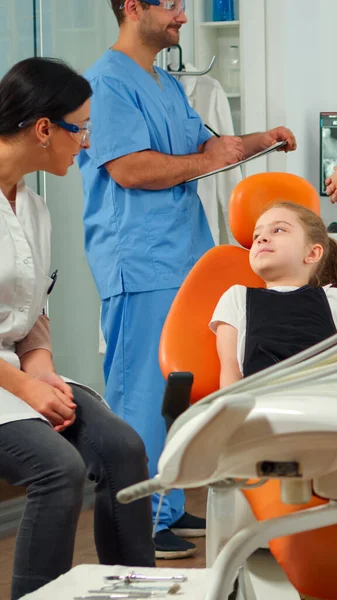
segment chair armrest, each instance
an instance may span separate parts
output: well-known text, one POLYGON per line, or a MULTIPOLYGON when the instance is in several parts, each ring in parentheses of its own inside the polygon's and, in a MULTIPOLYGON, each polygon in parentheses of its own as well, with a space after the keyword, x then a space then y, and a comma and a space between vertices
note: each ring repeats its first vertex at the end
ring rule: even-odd
POLYGON ((175 419, 183 413, 190 405, 191 392, 193 383, 193 374, 189 372, 173 372, 168 375, 162 406, 162 414, 165 420, 167 432, 175 420, 175 419))

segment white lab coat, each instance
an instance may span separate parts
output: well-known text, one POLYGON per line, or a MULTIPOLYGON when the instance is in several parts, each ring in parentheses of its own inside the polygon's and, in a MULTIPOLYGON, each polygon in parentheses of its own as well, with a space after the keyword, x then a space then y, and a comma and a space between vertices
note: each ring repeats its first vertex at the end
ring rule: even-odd
MULTIPOLYGON (((200 115, 204 123, 208 124, 213 130, 222 135, 234 135, 232 118, 229 103, 226 95, 219 82, 208 75, 198 77, 182 76, 180 79, 191 105, 200 115)), ((226 226, 227 239, 232 243, 236 243, 230 231, 228 223, 228 200, 233 189, 242 178, 240 167, 199 181, 198 193, 202 201, 215 243, 219 245, 220 237, 220 223, 226 226)), ((187 63, 186 70, 191 71, 196 70, 194 66, 187 63)))
MULTIPOLYGON (((48 289, 52 281, 49 276, 50 268, 50 255, 51 225, 49 212, 45 201, 30 189, 22 181, 17 185, 16 208, 16 215, 0 189, 0 358, 6 361, 20 370, 20 361, 15 351, 15 343, 26 337, 31 330, 45 307, 48 289)), ((18 420, 37 419, 48 420, 22 400, 0 386, 0 425, 18 420)), ((75 384, 91 393, 93 399, 103 401, 102 397, 94 390, 73 380, 63 377, 64 381, 75 384)))
MULTIPOLYGON (((50 241, 51 227, 49 213, 45 202, 21 181, 17 186, 16 209, 16 215, 0 190, 0 358, 5 360, 15 367, 20 369, 20 361, 15 352, 15 343, 21 340, 30 332, 42 311, 46 302, 47 291, 51 281, 48 275, 50 266, 50 241)), ((37 418, 45 419, 22 400, 0 387, 0 424, 25 419, 37 418)))

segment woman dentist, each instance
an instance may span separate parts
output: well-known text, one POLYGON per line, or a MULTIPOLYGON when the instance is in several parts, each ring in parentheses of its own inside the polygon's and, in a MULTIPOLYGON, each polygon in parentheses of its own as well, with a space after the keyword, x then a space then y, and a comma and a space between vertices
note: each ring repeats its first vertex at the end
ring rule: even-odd
POLYGON ((56 175, 65 175, 81 148, 88 148, 91 128, 89 119, 91 88, 88 82, 59 60, 31 58, 15 65, 0 82, 0 478, 27 488, 27 501, 17 538, 13 571, 12 600, 16 600, 54 579, 71 568, 76 528, 81 508, 86 475, 96 482, 95 541, 100 563, 154 566, 154 552, 151 534, 151 509, 149 501, 143 500, 129 507, 118 505, 115 494, 121 488, 147 478, 147 467, 144 446, 137 434, 90 391, 75 384, 68 385, 55 373, 50 342, 48 320, 44 313, 46 297, 55 280, 50 278, 50 220, 45 201, 26 186, 22 178, 28 173, 43 170, 56 175))

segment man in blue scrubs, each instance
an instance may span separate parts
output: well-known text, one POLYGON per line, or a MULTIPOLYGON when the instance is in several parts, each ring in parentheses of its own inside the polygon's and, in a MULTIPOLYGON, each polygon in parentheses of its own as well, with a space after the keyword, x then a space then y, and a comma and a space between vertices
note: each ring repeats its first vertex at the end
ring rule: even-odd
MULTIPOLYGON (((106 383, 106 399, 113 411, 135 428, 145 442, 149 459, 150 476, 154 475, 165 438, 165 425, 161 413, 164 384, 158 362, 158 345, 163 324, 174 297, 187 274, 200 257, 214 245, 203 208, 198 196, 196 183, 182 183, 189 179, 239 160, 280 140, 287 140, 287 150, 295 150, 296 143, 292 133, 284 128, 242 137, 211 137, 197 114, 190 106, 180 83, 165 71, 153 67, 155 56, 161 49, 177 44, 179 40, 179 30, 187 21, 184 1, 148 0, 144 2, 136 0, 109 0, 120 25, 120 35, 117 43, 100 58, 86 74, 93 88, 92 109, 93 132, 90 149, 81 153, 79 161, 83 179, 85 200, 84 212, 85 244, 88 259, 102 302, 102 329, 107 345, 104 368, 106 383)), ((205 520, 185 513, 183 491, 176 490, 164 498, 155 539, 157 558, 178 558, 195 554, 195 545, 182 538, 205 535, 205 520)), ((158 497, 153 498, 154 515, 158 506, 158 497)))

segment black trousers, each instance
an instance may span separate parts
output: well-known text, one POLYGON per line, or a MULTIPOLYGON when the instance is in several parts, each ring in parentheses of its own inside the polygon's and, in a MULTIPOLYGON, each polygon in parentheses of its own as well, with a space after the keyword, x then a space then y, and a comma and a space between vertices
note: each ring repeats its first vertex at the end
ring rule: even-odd
POLYGON ((151 499, 143 499, 129 505, 120 505, 115 498, 119 489, 148 478, 147 462, 143 442, 133 429, 85 390, 73 384, 74 400, 77 406, 75 423, 61 434, 57 433, 42 420, 26 420, 0 425, 0 477, 14 485, 27 486, 27 501, 17 537, 13 571, 12 600, 17 599, 51 581, 71 568, 76 530, 82 504, 84 483, 87 476, 94 481, 96 494, 94 522, 94 533, 97 552, 100 563, 110 565, 117 564, 133 566, 155 566, 154 549, 151 533, 152 526, 151 499))

